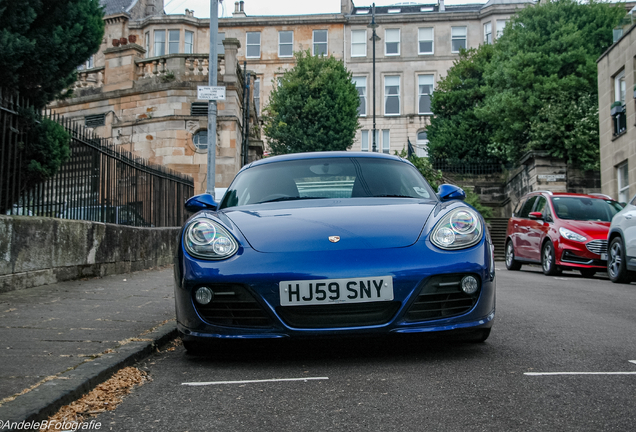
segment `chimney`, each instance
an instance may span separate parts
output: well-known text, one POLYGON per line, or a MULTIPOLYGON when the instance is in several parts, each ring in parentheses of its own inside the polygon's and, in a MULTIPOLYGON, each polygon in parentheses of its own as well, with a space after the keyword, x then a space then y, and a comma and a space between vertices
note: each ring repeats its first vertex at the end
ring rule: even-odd
POLYGON ((240 0, 242 1, 235 1, 235 10, 232 15, 234 16, 232 17, 245 17, 246 15, 244 11, 244 1, 240 0))
POLYGON ((440 12, 444 12, 445 10, 444 0, 439 0, 439 6, 438 11, 440 12))
POLYGON ((350 15, 352 11, 353 7, 353 3, 352 0, 341 0, 341 14, 346 15, 350 15))

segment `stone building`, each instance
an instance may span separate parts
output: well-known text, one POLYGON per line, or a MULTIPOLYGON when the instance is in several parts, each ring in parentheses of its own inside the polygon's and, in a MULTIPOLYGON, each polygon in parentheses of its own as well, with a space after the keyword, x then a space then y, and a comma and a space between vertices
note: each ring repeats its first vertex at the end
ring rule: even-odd
POLYGON ((636 25, 631 25, 623 29, 615 29, 616 42, 597 60, 598 74, 600 150, 601 180, 602 192, 611 196, 621 202, 628 202, 636 192, 636 119, 636 81, 635 70, 636 48, 636 25))
MULTIPOLYGON (((360 95, 360 125, 352 150, 373 150, 373 108, 375 99, 377 151, 391 153, 404 149, 408 140, 417 146, 419 155, 426 155, 426 128, 431 118, 430 97, 437 82, 453 64, 461 47, 471 48, 483 43, 493 43, 514 11, 534 3, 526 0, 491 0, 484 4, 452 6, 443 2, 376 7, 375 90, 373 84, 373 50, 370 7, 355 6, 351 0, 342 0, 340 13, 291 16, 250 16, 244 2, 236 2, 233 16, 219 19, 219 85, 227 86, 227 101, 219 102, 216 181, 217 187, 226 187, 241 165, 244 124, 241 68, 244 64, 252 76, 249 146, 252 158, 259 157, 263 149, 258 118, 278 77, 294 65, 293 52, 308 49, 314 54, 332 55, 343 61, 352 74, 360 95)), ((100 0, 105 7, 106 34, 99 52, 81 69, 74 97, 52 103, 52 108, 91 127, 99 134, 151 161, 194 176, 196 193, 205 190, 207 166, 207 105, 196 99, 196 86, 207 84, 207 59, 209 48, 209 19, 198 19, 186 8, 185 14, 167 15, 163 12, 164 0, 100 0)))

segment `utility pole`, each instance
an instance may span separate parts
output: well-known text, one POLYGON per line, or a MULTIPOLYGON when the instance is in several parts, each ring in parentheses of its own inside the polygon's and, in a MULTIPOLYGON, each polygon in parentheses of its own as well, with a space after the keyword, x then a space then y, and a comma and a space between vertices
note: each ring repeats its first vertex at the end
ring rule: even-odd
MULTIPOLYGON (((208 100, 208 142, 207 173, 207 187, 206 193, 211 194, 215 199, 215 175, 216 153, 217 110, 217 100, 208 100)), ((218 0, 210 0, 210 41, 209 64, 209 86, 217 86, 217 78, 218 56, 217 49, 218 27, 218 0)))
POLYGON ((367 26, 372 29, 372 38, 373 64, 373 77, 372 81, 373 89, 373 114, 372 151, 375 152, 377 151, 376 138, 376 69, 375 71, 376 63, 376 47, 375 49, 376 42, 379 38, 376 33, 376 29, 378 25, 375 21, 375 3, 373 3, 372 8, 372 18, 371 23, 367 26))

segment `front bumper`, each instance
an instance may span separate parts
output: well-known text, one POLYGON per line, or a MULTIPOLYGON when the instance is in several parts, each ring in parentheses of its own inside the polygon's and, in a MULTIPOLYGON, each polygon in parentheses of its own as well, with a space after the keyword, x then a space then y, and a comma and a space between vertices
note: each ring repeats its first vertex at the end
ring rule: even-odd
MULTIPOLYGON (((410 247, 367 251, 361 250, 330 252, 309 252, 293 254, 262 253, 243 247, 238 254, 227 260, 220 262, 196 260, 180 249, 175 264, 175 297, 178 329, 184 340, 199 341, 212 338, 235 339, 337 336, 373 334, 432 332, 466 329, 491 328, 495 313, 495 277, 490 246, 485 239, 476 246, 461 251, 441 251, 427 241, 421 241, 410 247), (279 299, 279 281, 284 280, 305 280, 368 277, 388 274, 393 277, 394 298, 393 302, 374 302, 381 309, 386 304, 388 310, 355 310, 357 314, 375 318, 358 322, 344 319, 345 313, 326 317, 323 325, 312 324, 302 318, 293 317, 279 299), (235 320, 211 322, 194 303, 192 291, 202 285, 229 287, 241 287, 260 311, 256 321, 235 320), (419 294, 434 281, 461 276, 466 274, 475 275, 480 281, 480 289, 473 301, 451 316, 443 316, 450 307, 445 307, 441 314, 413 312, 419 294)), ((294 306, 299 309, 311 306, 294 306)))

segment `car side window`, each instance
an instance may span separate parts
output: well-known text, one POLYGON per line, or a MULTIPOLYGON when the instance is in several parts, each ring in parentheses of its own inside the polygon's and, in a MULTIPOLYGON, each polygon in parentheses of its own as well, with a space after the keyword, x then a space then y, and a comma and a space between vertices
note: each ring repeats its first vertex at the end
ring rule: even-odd
POLYGON ((539 196, 536 202, 535 208, 534 211, 536 212, 540 212, 543 214, 545 214, 546 207, 547 201, 545 197, 541 196, 539 196))
POLYGON ((534 196, 530 198, 529 198, 524 205, 519 214, 519 217, 526 218, 528 218, 531 211, 538 197, 539 196, 534 196))
POLYGON ((523 199, 518 202, 513 210, 512 215, 514 217, 518 217, 519 215, 520 210, 522 207, 524 202, 523 199))
POLYGON ((636 194, 632 199, 629 204, 631 205, 636 206, 636 194))

